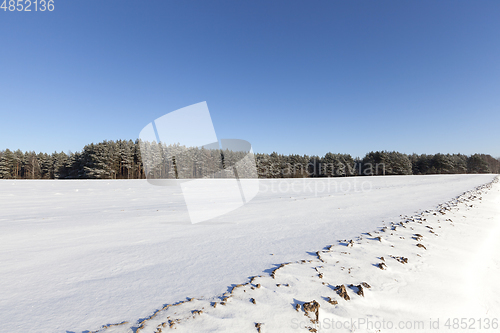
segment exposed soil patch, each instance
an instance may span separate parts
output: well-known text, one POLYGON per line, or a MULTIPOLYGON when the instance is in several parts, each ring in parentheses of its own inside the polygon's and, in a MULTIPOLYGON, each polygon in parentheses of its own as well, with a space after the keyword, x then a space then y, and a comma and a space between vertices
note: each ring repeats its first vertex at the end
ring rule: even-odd
POLYGON ((314 323, 317 323, 319 319, 319 307, 320 307, 319 303, 314 300, 313 301, 304 303, 303 306, 302 306, 305 313, 307 315, 310 313, 314 313, 315 315, 315 320, 310 320, 314 323))
POLYGON ((350 298, 347 292, 345 285, 340 285, 334 288, 334 290, 336 290, 339 296, 347 301, 348 300, 350 300, 350 298))

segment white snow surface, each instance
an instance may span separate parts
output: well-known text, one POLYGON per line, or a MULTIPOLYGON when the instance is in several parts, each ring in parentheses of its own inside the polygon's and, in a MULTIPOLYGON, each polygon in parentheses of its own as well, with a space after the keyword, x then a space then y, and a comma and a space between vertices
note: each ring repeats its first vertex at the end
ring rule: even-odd
MULTIPOLYGON (((179 187, 157 187, 141 180, 119 181, 0 181, 0 332, 77 332, 99 329, 102 325, 128 321, 132 323, 149 316, 164 305, 182 301, 189 297, 221 301, 218 297, 238 283, 247 283, 251 277, 268 274, 281 263, 317 258, 315 252, 341 239, 354 239, 361 234, 401 220, 401 215, 413 215, 432 208, 477 186, 491 181, 496 175, 434 175, 430 176, 395 176, 323 179, 260 180, 261 191, 251 202, 239 209, 206 223, 190 224, 182 194, 179 187)), ((471 281, 477 281, 471 272, 481 272, 481 267, 469 271, 471 281)), ((487 293, 484 287, 477 292, 487 293)))

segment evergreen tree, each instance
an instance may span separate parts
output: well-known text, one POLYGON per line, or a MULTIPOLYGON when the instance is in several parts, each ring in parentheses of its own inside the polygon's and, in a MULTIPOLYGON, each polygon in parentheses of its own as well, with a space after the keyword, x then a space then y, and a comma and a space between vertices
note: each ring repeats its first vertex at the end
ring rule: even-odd
POLYGON ((67 167, 68 156, 63 152, 59 153, 55 152, 52 154, 53 168, 53 178, 58 179, 63 179, 68 177, 69 171, 67 167))
POLYGON ((108 154, 107 147, 103 144, 98 144, 96 145, 92 144, 85 146, 82 153, 81 160, 83 167, 83 174, 84 178, 97 179, 107 179, 111 178, 111 172, 110 167, 107 162, 108 154))
POLYGON ((467 156, 460 154, 454 154, 450 156, 450 157, 453 167, 452 173, 457 174, 463 174, 467 173, 467 156))
POLYGON ((24 155, 22 151, 18 149, 14 153, 13 177, 16 179, 22 179, 23 177, 23 173, 24 169, 25 159, 24 155))
POLYGON ((5 179, 11 179, 15 178, 15 174, 14 176, 15 170, 14 166, 15 164, 15 158, 14 153, 13 153, 8 149, 6 149, 3 153, 0 159, 0 178, 5 179))
POLYGON ((480 154, 474 154, 468 158, 467 163, 468 173, 476 174, 477 173, 488 173, 490 172, 489 167, 487 163, 482 157, 480 154))

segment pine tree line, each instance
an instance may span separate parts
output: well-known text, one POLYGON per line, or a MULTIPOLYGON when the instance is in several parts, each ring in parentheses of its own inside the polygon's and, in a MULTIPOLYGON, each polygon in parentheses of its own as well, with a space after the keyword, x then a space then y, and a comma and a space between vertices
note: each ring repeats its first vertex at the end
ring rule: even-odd
POLYGON ((167 145, 140 141, 140 144, 143 164, 145 173, 148 178, 157 179, 166 179, 215 178, 233 178, 237 176, 243 178, 252 178, 252 171, 255 167, 255 160, 247 156, 248 152, 242 151, 238 151, 222 150, 218 148, 190 148, 179 145, 167 145))
POLYGON ((348 154, 337 154, 327 153, 324 157, 302 155, 281 155, 276 153, 268 154, 256 154, 259 178, 322 177, 364 176, 379 175, 415 175, 438 174, 464 174, 491 173, 500 174, 500 161, 487 154, 476 154, 469 156, 461 154, 449 154, 421 155, 415 154, 409 155, 397 152, 377 151, 366 154, 364 158, 353 158, 348 154))
POLYGON ((243 178, 252 177, 255 162, 259 178, 330 177, 340 177, 362 175, 410 175, 484 173, 500 173, 500 161, 489 155, 477 154, 469 156, 460 154, 410 155, 397 152, 379 151, 369 153, 363 158, 354 158, 348 154, 338 154, 328 153, 322 156, 268 154, 256 153, 252 158, 248 156, 247 152, 200 148, 188 148, 178 145, 169 146, 147 142, 118 140, 86 145, 81 152, 67 154, 63 152, 52 154, 4 150, 0 152, 0 179, 132 179, 157 178, 224 178, 237 176, 243 178))
POLYGON ((70 154, 53 152, 53 154, 17 151, 13 152, 8 149, 0 152, 0 178, 7 179, 137 179, 144 178, 144 174, 140 155, 139 142, 117 140, 119 141, 106 141, 96 144, 86 145, 82 151, 70 154))

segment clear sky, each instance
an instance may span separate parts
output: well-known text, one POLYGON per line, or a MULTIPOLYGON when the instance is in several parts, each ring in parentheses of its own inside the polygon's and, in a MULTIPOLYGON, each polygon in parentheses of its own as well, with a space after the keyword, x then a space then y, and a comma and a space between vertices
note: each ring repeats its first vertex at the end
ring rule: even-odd
POLYGON ((401 1, 370 0, 366 1, 276 1, 96 0, 55 0, 54 12, 13 12, 0 10, 0 151, 6 148, 47 152, 81 150, 85 144, 105 140, 136 139, 144 126, 164 114, 198 102, 207 101, 218 137, 244 139, 252 143, 254 151, 322 155, 329 151, 362 156, 372 150, 395 150, 406 153, 487 153, 500 157, 500 1, 401 1))

